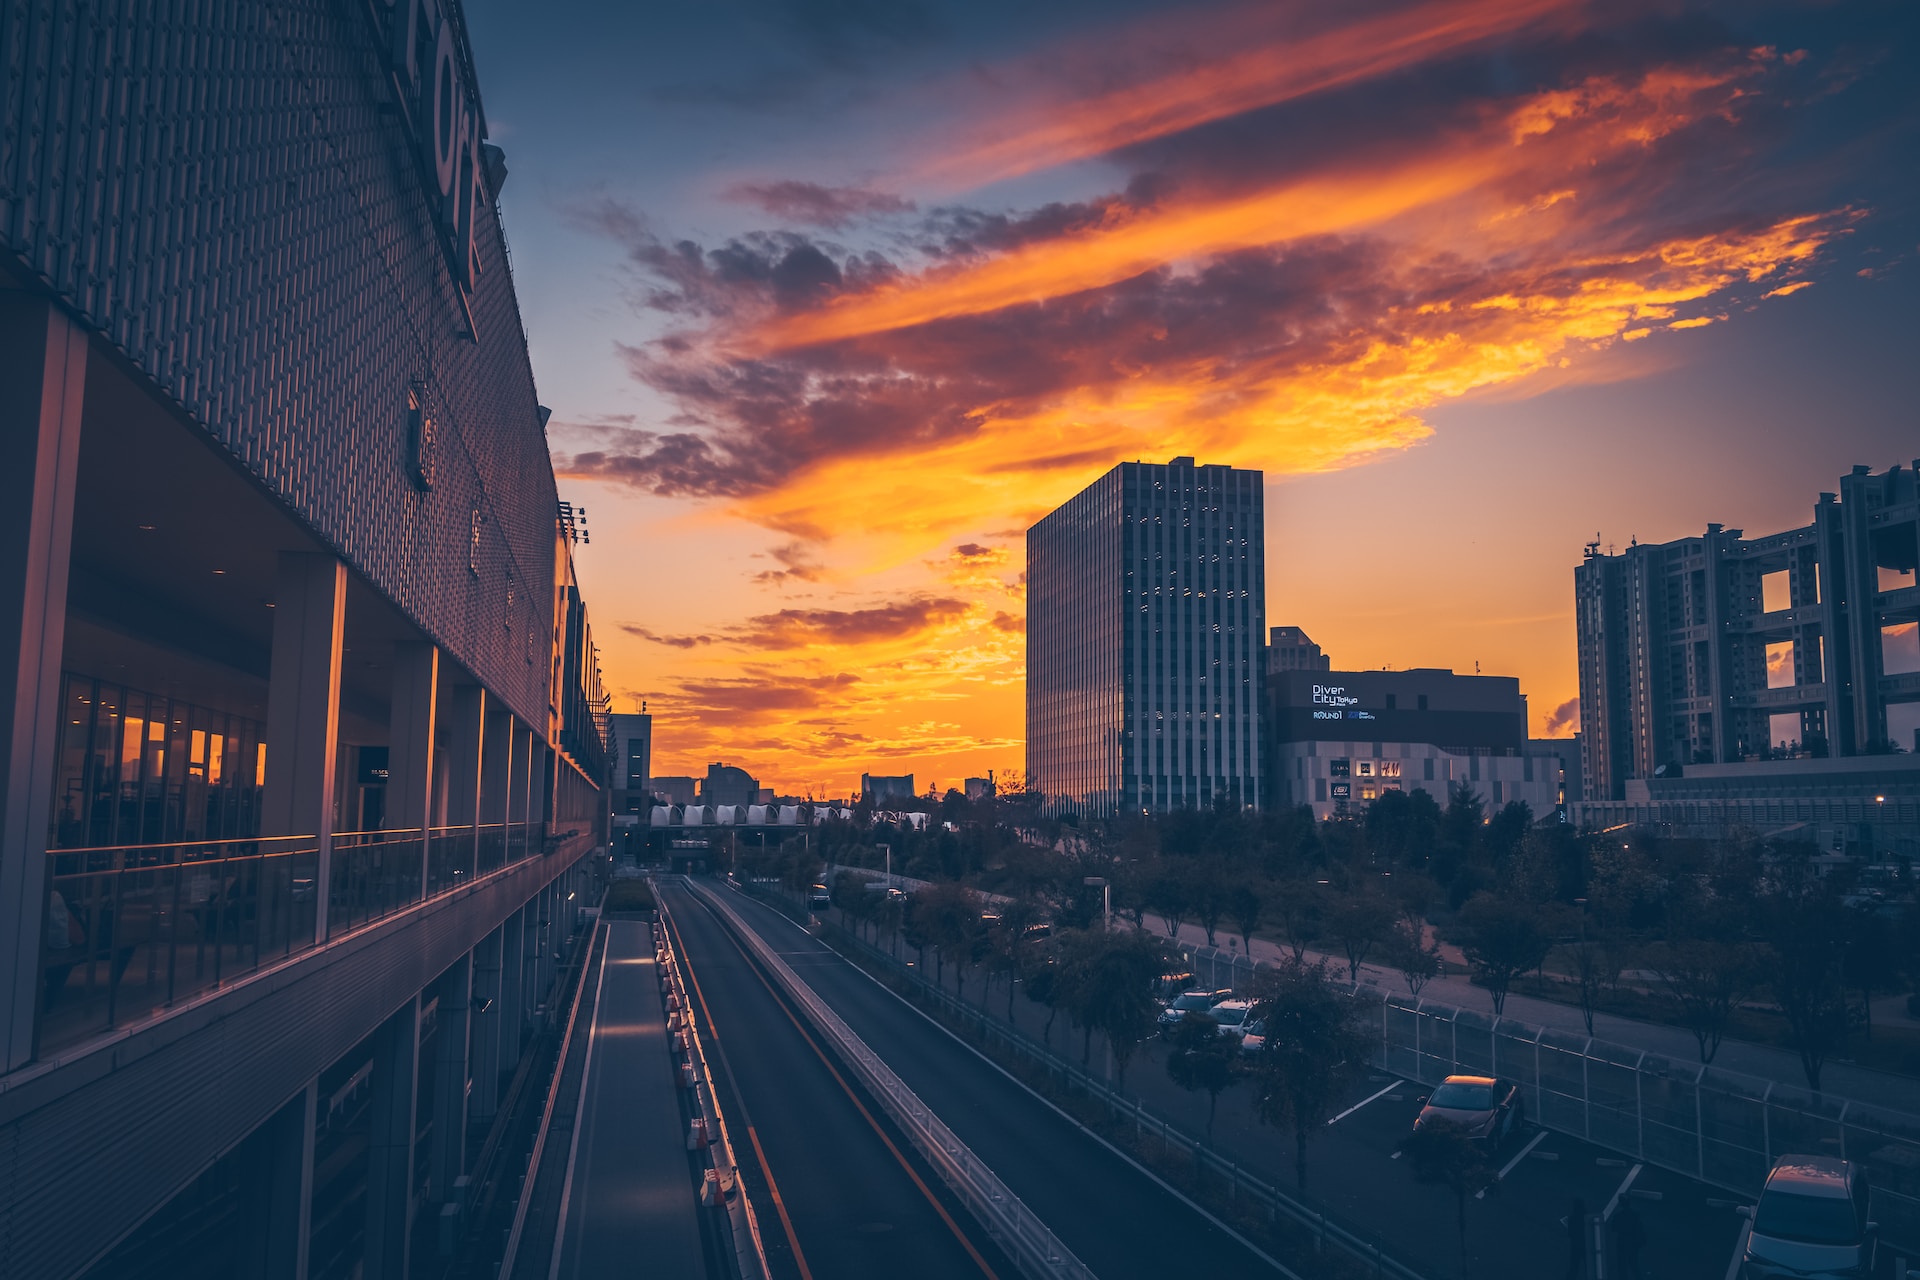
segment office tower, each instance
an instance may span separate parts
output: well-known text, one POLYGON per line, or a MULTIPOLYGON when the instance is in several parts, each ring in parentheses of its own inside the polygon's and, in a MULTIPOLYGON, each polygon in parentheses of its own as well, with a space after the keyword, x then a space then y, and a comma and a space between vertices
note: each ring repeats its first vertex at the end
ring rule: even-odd
POLYGON ((1180 458, 1165 464, 1123 462, 1028 530, 1027 663, 1027 767, 1029 787, 1042 793, 1049 813, 1100 816, 1126 810, 1260 804, 1260 723, 1265 629, 1262 473, 1180 458))
POLYGON ((1596 540, 1575 572, 1579 678, 1588 800, 1621 800, 1628 779, 1648 779, 1693 765, 1915 751, 1920 744, 1920 589, 1914 582, 1920 551, 1920 503, 1914 471, 1897 466, 1879 475, 1860 465, 1840 481, 1840 492, 1821 494, 1810 525, 1756 539, 1712 523, 1701 536, 1604 552, 1596 540))

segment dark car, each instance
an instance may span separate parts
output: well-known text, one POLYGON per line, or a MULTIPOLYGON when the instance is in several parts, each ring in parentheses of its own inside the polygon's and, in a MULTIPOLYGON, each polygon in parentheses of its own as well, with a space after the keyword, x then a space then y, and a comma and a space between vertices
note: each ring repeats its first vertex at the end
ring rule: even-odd
POLYGON ((1740 1212, 1753 1220, 1739 1273, 1742 1280, 1866 1277, 1874 1274, 1878 1224, 1869 1220, 1870 1191, 1865 1170, 1851 1161, 1825 1156, 1785 1155, 1773 1167, 1757 1204, 1740 1212))
POLYGON ((1157 1030, 1162 1037, 1170 1036, 1188 1013, 1206 1014, 1215 1006, 1231 997, 1232 991, 1224 989, 1215 991, 1198 990, 1186 991, 1172 1001, 1159 1015, 1156 1021, 1157 1030))
POLYGON ((1447 1077, 1427 1098, 1414 1124, 1416 1130, 1433 1120, 1445 1120, 1462 1128, 1468 1135, 1489 1145, 1496 1145, 1524 1124, 1524 1103, 1517 1086, 1511 1082, 1491 1077, 1456 1075, 1447 1077))

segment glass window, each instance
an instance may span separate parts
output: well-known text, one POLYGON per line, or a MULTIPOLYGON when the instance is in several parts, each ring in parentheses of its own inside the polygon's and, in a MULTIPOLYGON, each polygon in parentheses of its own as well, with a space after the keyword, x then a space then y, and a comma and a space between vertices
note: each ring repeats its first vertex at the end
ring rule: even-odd
POLYGON ((1883 626, 1881 630, 1883 673, 1890 675, 1920 671, 1920 623, 1909 621, 1883 626))
POLYGON ((1857 1239, 1859 1228, 1850 1198, 1842 1196, 1816 1196, 1795 1194, 1776 1189, 1763 1194, 1755 1210, 1753 1233, 1772 1238, 1819 1244, 1847 1244, 1857 1239))

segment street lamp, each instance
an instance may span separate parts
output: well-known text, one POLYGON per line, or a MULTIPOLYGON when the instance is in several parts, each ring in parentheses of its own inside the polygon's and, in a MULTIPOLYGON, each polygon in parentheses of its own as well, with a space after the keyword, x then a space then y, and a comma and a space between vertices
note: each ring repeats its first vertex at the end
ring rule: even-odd
POLYGON ((886 878, 887 888, 892 889, 894 885, 891 869, 891 851, 890 844, 878 844, 877 846, 885 855, 886 878))
POLYGON ((1105 877, 1089 876, 1084 878, 1083 883, 1089 887, 1100 887, 1103 891, 1103 932, 1111 932, 1111 882, 1105 877))

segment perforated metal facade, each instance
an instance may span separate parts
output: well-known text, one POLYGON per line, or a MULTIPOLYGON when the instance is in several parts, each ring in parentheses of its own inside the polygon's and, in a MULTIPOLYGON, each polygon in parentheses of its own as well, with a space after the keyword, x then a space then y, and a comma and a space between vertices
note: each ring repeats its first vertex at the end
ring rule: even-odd
MULTIPOLYGON (((0 4, 0 243, 18 272, 38 280, 399 607, 530 724, 546 725, 554 566, 554 485, 500 225, 487 188, 471 221, 471 257, 448 249, 449 203, 422 169, 419 104, 409 96, 389 24, 418 15, 415 6, 305 0, 268 4, 7 1, 0 4), (411 475, 409 391, 429 422, 431 489, 411 475)), ((456 8, 444 13, 465 87, 474 95, 456 8)))

